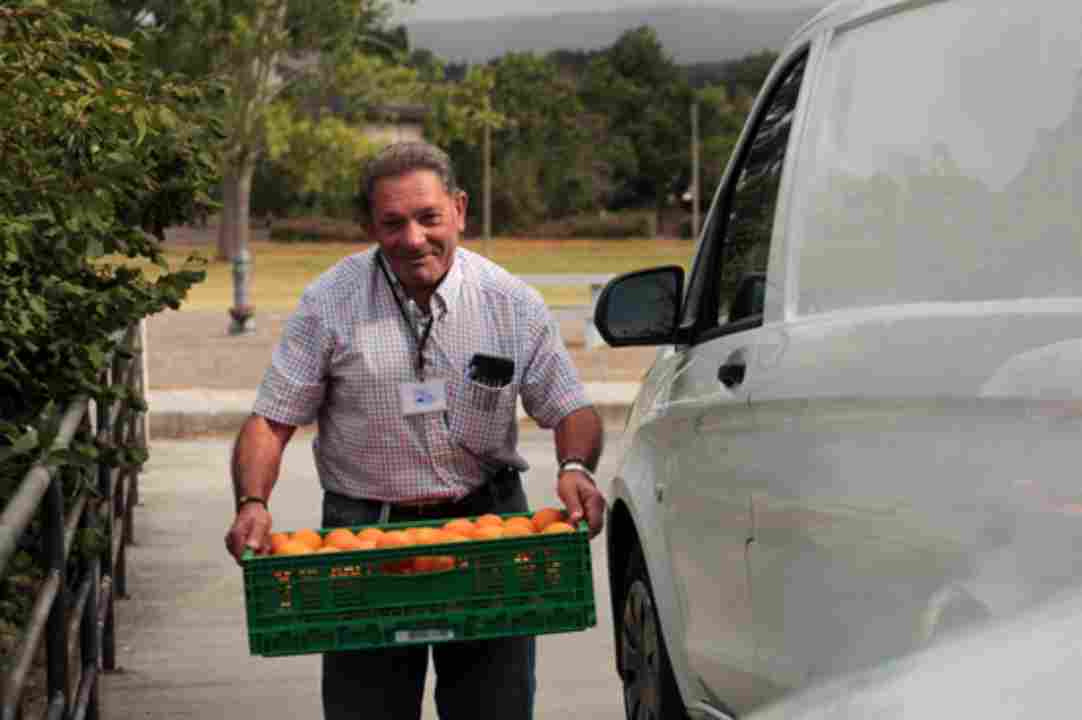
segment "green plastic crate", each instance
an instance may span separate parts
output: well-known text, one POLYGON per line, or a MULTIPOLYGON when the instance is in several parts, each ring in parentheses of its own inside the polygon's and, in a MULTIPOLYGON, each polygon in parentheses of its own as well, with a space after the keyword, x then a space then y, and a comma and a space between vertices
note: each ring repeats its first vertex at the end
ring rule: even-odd
MULTIPOLYGON (((590 547, 585 522, 575 532, 402 548, 277 557, 248 555, 242 560, 250 653, 254 655, 276 656, 579 631, 596 625, 590 547), (415 574, 391 573, 388 568, 416 556, 454 556, 456 565, 451 569, 415 574)), ((426 526, 441 527, 447 520, 374 525, 384 530, 426 526)))

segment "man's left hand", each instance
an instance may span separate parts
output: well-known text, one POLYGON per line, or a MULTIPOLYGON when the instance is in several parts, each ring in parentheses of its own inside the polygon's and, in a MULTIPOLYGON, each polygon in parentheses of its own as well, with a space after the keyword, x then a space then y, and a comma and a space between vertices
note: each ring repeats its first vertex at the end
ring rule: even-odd
POLYGON ((559 475, 557 483, 557 493, 568 511, 570 523, 574 526, 585 517, 589 527, 591 539, 597 536, 603 528, 606 502, 602 493, 586 475, 578 471, 568 470, 559 475))

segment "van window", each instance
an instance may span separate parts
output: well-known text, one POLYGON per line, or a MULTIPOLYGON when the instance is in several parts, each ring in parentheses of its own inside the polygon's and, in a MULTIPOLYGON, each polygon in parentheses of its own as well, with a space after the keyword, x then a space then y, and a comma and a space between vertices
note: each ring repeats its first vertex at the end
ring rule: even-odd
POLYGON ((719 325, 737 322, 761 322, 766 281, 766 272, 781 175, 806 62, 806 55, 792 65, 774 89, 771 98, 756 125, 728 202, 727 222, 711 222, 711 231, 719 234, 715 239, 715 298, 719 325))
POLYGON ((791 229, 798 251, 796 310, 803 314, 881 305, 1082 296, 1082 116, 1082 4, 1034 0, 1024 3, 989 3, 983 0, 926 4, 839 32, 827 49, 811 103, 795 193, 791 229))

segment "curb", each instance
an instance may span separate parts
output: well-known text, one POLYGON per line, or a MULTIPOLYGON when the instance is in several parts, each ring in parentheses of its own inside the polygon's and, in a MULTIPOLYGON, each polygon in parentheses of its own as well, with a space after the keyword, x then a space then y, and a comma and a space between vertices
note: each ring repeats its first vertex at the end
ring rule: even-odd
MULTIPOLYGON (((256 395, 255 390, 225 390, 192 389, 188 390, 158 390, 149 392, 149 439, 181 439, 212 435, 235 435, 248 417, 256 395)), ((622 430, 639 387, 638 383, 603 382, 585 384, 586 391, 600 415, 607 431, 622 430)), ((518 414, 520 431, 537 430, 538 426, 519 406, 518 414)))

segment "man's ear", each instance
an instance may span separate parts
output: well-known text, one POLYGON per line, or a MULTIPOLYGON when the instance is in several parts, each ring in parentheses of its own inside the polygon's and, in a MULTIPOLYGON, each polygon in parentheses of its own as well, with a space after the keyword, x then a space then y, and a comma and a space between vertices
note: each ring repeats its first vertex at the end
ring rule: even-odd
POLYGON ((460 190, 456 194, 453 201, 458 217, 458 232, 464 232, 467 214, 468 204, 468 197, 466 192, 460 190))

